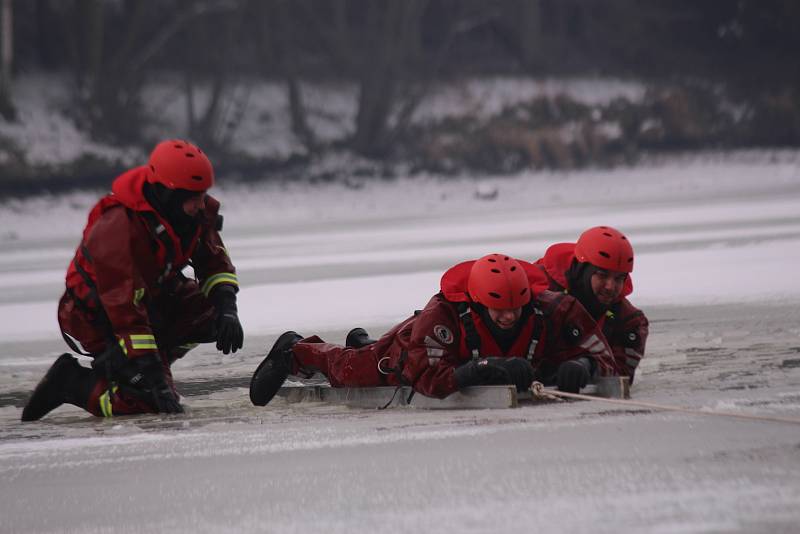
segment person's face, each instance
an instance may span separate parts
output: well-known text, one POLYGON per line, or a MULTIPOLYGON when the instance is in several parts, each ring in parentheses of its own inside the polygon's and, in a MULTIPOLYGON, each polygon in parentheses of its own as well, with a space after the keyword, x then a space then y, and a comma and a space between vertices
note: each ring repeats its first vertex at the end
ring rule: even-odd
POLYGON ((605 305, 610 305, 614 303, 618 300, 627 277, 627 273, 610 270, 597 269, 591 276, 591 285, 593 293, 599 302, 605 305))
POLYGON ((522 309, 520 306, 519 308, 501 309, 487 308, 490 319, 500 328, 504 330, 508 330, 513 328, 521 317, 522 309))
POLYGON ((198 193, 197 195, 193 195, 183 202, 182 207, 185 214, 191 217, 195 217, 199 212, 205 208, 205 200, 206 196, 205 193, 198 193))

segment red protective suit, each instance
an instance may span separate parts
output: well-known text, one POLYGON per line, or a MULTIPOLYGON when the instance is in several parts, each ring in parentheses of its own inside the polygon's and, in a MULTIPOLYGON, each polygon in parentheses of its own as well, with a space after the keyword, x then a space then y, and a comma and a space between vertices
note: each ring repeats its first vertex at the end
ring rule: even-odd
MULTIPOLYGON (((633 378, 637 367, 644 355, 649 325, 648 321, 643 312, 631 304, 626 297, 632 293, 633 287, 631 276, 628 275, 619 299, 604 316, 600 317, 597 321, 614 354, 615 366, 619 374, 633 378)), ((549 278, 549 290, 566 293, 570 290, 566 274, 575 258, 574 251, 576 243, 559 243, 548 247, 544 257, 535 262, 549 278)))
MULTIPOLYGON (((142 192, 149 168, 140 166, 121 175, 113 182, 112 193, 101 199, 92 210, 80 244, 66 274, 66 290, 58 305, 58 320, 67 342, 95 357, 109 348, 109 343, 118 343, 129 359, 156 352, 160 354, 167 379, 171 384, 170 364, 188 350, 182 344, 212 341, 214 310, 207 296, 220 283, 238 287, 235 271, 217 230, 219 202, 208 196, 195 235, 183 244, 168 222, 149 205, 142 192), (191 262, 197 280, 187 279, 178 273, 191 262)), ((150 406, 123 393, 113 396, 113 407, 109 402, 105 378, 99 380, 89 400, 88 410, 96 415, 124 414, 155 411, 150 406)))
MULTIPOLYGON (((441 279, 441 292, 433 296, 424 309, 394 327, 375 343, 358 349, 327 343, 315 336, 304 339, 294 346, 295 374, 313 370, 323 372, 334 387, 365 387, 387 385, 412 385, 415 391, 427 396, 443 398, 457 390, 454 369, 474 357, 467 346, 465 326, 459 315, 459 304, 467 305, 470 301, 467 291, 467 280, 474 260, 457 265, 446 272, 441 279)), ((480 337, 480 357, 524 357, 529 359, 539 374, 552 375, 560 362, 586 355, 595 360, 600 374, 608 374, 614 369, 610 351, 593 320, 571 296, 544 290, 548 282, 533 264, 517 260, 526 269, 534 296, 516 339, 507 351, 502 351, 478 313, 473 310, 468 312, 480 337)))

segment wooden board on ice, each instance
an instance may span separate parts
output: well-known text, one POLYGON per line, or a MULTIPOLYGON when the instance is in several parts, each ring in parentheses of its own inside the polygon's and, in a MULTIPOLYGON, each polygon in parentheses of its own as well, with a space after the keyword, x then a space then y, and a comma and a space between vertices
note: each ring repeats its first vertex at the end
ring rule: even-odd
MULTIPOLYGON (((408 401, 412 391, 410 387, 382 387, 360 388, 334 388, 326 384, 314 384, 310 385, 289 382, 277 393, 291 403, 307 401, 325 402, 363 408, 380 408, 386 406, 408 406, 426 409, 497 409, 517 407, 520 401, 533 399, 530 393, 518 393, 513 386, 478 386, 466 388, 443 399, 437 399, 415 394, 408 401)), ((619 399, 629 398, 629 383, 627 377, 600 377, 581 392, 586 394, 619 399)))
POLYGON ((437 399, 415 394, 407 401, 412 391, 410 387, 383 387, 361 388, 334 388, 326 385, 300 386, 287 385, 281 388, 278 395, 286 398, 289 403, 309 401, 327 402, 362 408, 379 408, 385 406, 408 406, 427 409, 505 408, 517 407, 517 395, 514 386, 482 386, 466 388, 443 399, 437 399))

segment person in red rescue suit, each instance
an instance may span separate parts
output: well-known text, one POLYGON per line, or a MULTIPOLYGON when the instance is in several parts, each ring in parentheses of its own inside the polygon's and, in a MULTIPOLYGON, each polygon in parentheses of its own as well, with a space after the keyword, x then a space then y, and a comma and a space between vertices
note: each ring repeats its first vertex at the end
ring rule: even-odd
POLYGON ((349 347, 328 343, 316 336, 304 338, 292 331, 282 334, 251 379, 250 396, 254 405, 265 405, 271 400, 289 374, 308 377, 315 372, 324 373, 333 387, 362 387, 411 385, 414 391, 430 397, 443 398, 465 387, 479 385, 513 384, 521 391, 528 389, 535 378, 576 393, 595 374, 608 374, 614 369, 611 354, 604 341, 598 341, 606 350, 588 350, 589 345, 602 338, 595 323, 572 296, 546 290, 547 280, 534 265, 499 254, 492 254, 451 267, 441 278, 441 291, 432 297, 425 308, 391 329, 376 342, 349 347))
POLYGON ((169 366, 198 343, 216 341, 217 348, 226 354, 243 346, 243 333, 236 306, 237 277, 220 236, 219 202, 205 193, 215 182, 211 162, 197 146, 183 140, 166 140, 155 146, 147 165, 131 169, 114 180, 111 193, 100 200, 91 211, 82 238, 66 274, 66 290, 58 305, 58 319, 65 340, 73 350, 93 357, 92 368, 82 366, 70 353, 61 355, 39 383, 22 413, 22 421, 36 420, 63 403, 74 404, 97 416, 143 413, 182 413, 169 366), (188 265, 194 270, 193 279, 181 273, 188 265))
POLYGON ((560 243, 550 246, 536 263, 548 277, 550 290, 568 293, 576 298, 597 322, 613 352, 616 368, 620 375, 629 376, 632 384, 637 367, 644 356, 649 324, 643 312, 631 304, 627 297, 633 290, 631 275, 634 263, 634 254, 632 246, 626 236, 617 230, 607 226, 597 226, 589 229, 582 233, 576 243, 560 243))

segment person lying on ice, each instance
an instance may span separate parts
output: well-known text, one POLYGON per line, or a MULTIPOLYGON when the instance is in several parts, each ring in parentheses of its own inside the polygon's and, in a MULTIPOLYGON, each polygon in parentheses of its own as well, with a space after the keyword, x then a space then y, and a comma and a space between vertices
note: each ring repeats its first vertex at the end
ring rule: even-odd
POLYGON ((131 169, 114 180, 111 193, 100 200, 91 211, 82 238, 66 274, 66 291, 58 304, 58 319, 65 340, 73 350, 93 357, 92 369, 84 367, 70 354, 61 355, 38 384, 22 413, 22 421, 37 420, 63 403, 74 404, 97 416, 143 413, 182 413, 169 366, 197 343, 216 341, 217 348, 226 354, 243 346, 243 331, 237 315, 236 296, 238 289, 237 275, 220 237, 219 202, 205 193, 214 183, 213 167, 205 154, 193 144, 180 140, 166 140, 155 146, 147 165, 131 169), (180 274, 189 263, 197 280, 180 274))
POLYGON ((424 309, 393 328, 377 341, 358 348, 327 343, 316 336, 305 338, 291 331, 281 335, 254 374, 250 388, 251 401, 256 405, 267 405, 289 375, 308 376, 318 371, 326 376, 333 387, 366 387, 411 385, 415 392, 441 399, 467 386, 513 384, 521 391, 529 388, 535 377, 566 391, 578 392, 595 373, 606 374, 612 370, 613 360, 593 321, 573 297, 564 294, 538 290, 546 288, 547 282, 543 274, 532 264, 499 254, 491 254, 476 260, 461 263, 448 270, 441 279, 441 292, 433 296, 424 309))
POLYGON ((633 248, 626 236, 617 230, 607 226, 597 226, 589 229, 582 233, 576 243, 560 243, 550 246, 536 263, 549 278, 549 289, 567 293, 575 297, 598 323, 613 352, 617 371, 620 375, 629 376, 632 384, 636 369, 644 355, 649 323, 643 312, 632 305, 626 297, 631 294, 633 287, 630 274, 633 270, 634 260, 633 248))

